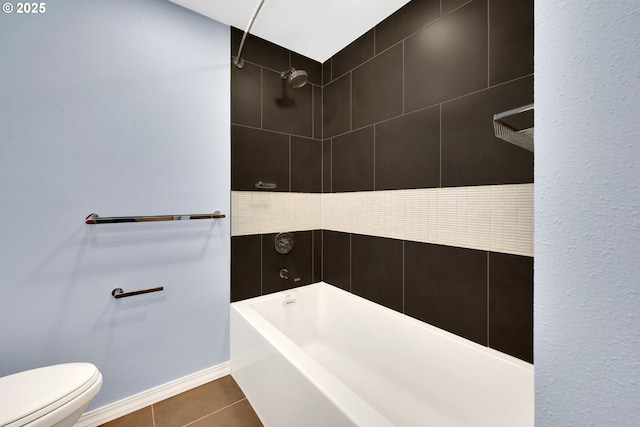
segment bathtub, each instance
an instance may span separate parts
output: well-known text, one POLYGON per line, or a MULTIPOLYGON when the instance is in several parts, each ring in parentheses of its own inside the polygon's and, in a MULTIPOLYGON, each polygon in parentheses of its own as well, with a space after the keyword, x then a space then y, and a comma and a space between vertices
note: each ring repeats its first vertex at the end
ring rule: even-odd
POLYGON ((318 283, 286 291, 267 295, 231 304, 231 372, 266 427, 421 427, 474 426, 507 427, 534 426, 533 365, 464 339, 324 283, 318 283))

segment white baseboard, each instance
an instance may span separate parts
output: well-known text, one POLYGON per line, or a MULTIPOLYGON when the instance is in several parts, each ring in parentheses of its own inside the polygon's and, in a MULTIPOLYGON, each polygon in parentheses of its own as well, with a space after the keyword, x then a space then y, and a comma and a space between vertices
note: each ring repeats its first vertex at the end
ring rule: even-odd
POLYGON ((225 362, 220 364, 186 376, 131 396, 85 413, 75 425, 74 427, 95 427, 153 404, 186 391, 230 374, 230 362, 225 362))

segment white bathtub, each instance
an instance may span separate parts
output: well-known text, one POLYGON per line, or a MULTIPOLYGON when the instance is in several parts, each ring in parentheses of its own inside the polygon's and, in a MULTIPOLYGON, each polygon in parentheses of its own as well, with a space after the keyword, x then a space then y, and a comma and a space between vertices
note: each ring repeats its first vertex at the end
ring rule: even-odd
POLYGON ((326 284, 319 283, 231 304, 231 372, 266 427, 334 427, 349 426, 372 427, 421 427, 474 426, 507 427, 534 426, 533 366, 527 363, 474 343, 326 284))

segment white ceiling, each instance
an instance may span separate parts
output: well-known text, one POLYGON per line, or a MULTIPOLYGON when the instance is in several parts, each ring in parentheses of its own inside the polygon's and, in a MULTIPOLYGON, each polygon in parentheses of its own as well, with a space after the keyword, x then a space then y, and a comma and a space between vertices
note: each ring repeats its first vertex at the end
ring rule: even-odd
MULTIPOLYGON (((320 62, 324 62, 336 53, 404 5, 410 0, 265 0, 263 5, 252 27, 250 33, 320 62)), ((214 19, 224 24, 245 30, 259 0, 169 0, 175 3, 214 19)))

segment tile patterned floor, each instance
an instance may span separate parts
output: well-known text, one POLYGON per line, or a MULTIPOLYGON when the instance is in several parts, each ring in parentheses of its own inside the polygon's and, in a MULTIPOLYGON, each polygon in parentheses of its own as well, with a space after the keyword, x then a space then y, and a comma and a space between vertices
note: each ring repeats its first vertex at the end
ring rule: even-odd
POLYGON ((229 375, 152 405, 102 425, 101 427, 241 427, 264 427, 244 395, 232 377, 229 375))

